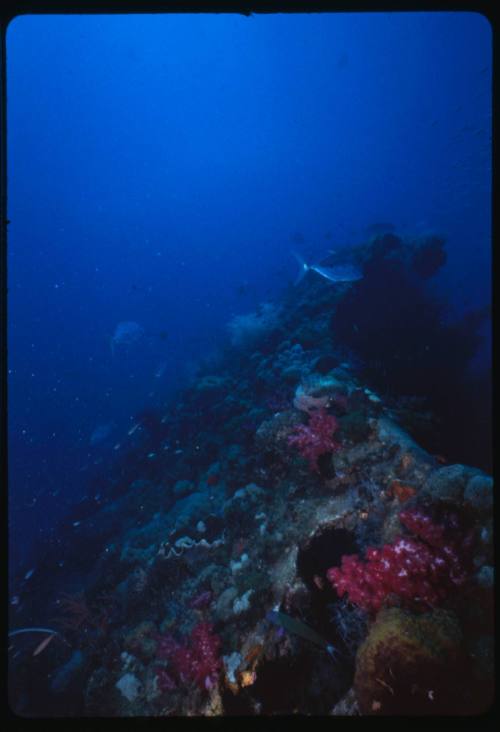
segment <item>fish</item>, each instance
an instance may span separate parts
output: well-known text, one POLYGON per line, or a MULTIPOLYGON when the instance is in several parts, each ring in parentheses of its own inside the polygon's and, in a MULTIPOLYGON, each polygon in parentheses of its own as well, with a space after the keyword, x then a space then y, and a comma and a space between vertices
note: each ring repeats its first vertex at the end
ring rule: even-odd
POLYGON ((334 659, 336 659, 338 652, 333 645, 326 640, 312 628, 303 622, 286 614, 276 608, 266 614, 267 620, 280 628, 284 628, 288 632, 299 636, 311 642, 324 650, 334 659))
POLYGON ((55 636, 55 634, 50 634, 52 635, 47 636, 36 648, 33 653, 33 656, 36 656, 40 654, 49 644, 53 639, 55 636))
POLYGON ((294 251, 294 255, 301 266, 301 269, 295 283, 296 286, 302 279, 309 270, 313 271, 333 283, 344 282, 352 282, 362 279, 363 275, 360 269, 353 265, 347 264, 328 267, 319 265, 309 265, 294 251))

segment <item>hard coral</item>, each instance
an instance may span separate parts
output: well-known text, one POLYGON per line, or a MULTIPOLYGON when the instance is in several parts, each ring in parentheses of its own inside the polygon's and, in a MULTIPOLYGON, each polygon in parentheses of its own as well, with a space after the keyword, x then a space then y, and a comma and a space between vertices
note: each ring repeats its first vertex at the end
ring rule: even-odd
POLYGON ((328 569, 327 576, 341 597, 347 593, 349 600, 369 612, 376 613, 383 604, 388 605, 399 603, 412 608, 439 605, 456 588, 462 586, 468 578, 469 570, 466 566, 464 558, 472 543, 473 537, 470 533, 452 540, 449 535, 454 532, 458 533, 458 521, 453 515, 449 517, 449 526, 436 524, 420 510, 402 511, 399 516, 401 523, 417 538, 399 537, 391 544, 387 544, 380 548, 367 548, 365 563, 356 555, 343 555, 340 566, 328 569), (460 539, 460 551, 458 545, 460 539))
MULTIPOLYGON (((219 654, 220 638, 213 633, 213 627, 210 623, 202 622, 195 626, 191 634, 189 646, 180 645, 169 633, 159 640, 158 654, 160 658, 168 661, 179 680, 184 683, 194 682, 202 689, 211 689, 217 682, 221 666, 219 654)), ((159 682, 162 683, 162 678, 159 670, 159 682)))
POLYGON ((321 455, 338 450, 340 446, 338 442, 334 440, 333 435, 338 429, 338 423, 336 419, 333 415, 329 415, 324 408, 311 413, 308 425, 299 424, 294 427, 293 433, 288 436, 288 444, 297 446, 301 455, 308 461, 312 470, 319 472, 318 459, 321 455))

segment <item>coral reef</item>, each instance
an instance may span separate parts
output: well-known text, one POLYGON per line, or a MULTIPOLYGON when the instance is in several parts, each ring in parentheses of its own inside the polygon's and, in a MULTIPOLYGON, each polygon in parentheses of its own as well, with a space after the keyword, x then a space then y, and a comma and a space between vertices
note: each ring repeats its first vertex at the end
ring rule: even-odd
POLYGON ((469 387, 462 371, 475 346, 477 318, 454 330, 436 325, 444 312, 425 289, 445 259, 443 242, 433 237, 404 242, 392 233, 378 236, 351 252, 355 264, 364 270, 364 279, 335 286, 320 277, 307 278, 284 294, 279 304, 264 303, 256 312, 232 319, 225 349, 218 359, 205 359, 185 388, 159 410, 142 410, 111 467, 91 484, 100 501, 86 498, 64 519, 55 542, 40 547, 36 567, 25 567, 13 581, 12 623, 15 627, 54 626, 59 635, 36 654, 21 634, 10 639, 11 707, 22 716, 144 716, 428 714, 475 714, 487 708, 493 697, 494 604, 493 481, 481 459, 466 464, 474 434, 474 395, 463 401, 469 387), (439 420, 442 396, 455 415, 452 432, 439 420), (428 404, 428 385, 434 375, 433 390, 445 389, 436 403, 428 404), (452 358, 460 373, 448 387, 452 358))

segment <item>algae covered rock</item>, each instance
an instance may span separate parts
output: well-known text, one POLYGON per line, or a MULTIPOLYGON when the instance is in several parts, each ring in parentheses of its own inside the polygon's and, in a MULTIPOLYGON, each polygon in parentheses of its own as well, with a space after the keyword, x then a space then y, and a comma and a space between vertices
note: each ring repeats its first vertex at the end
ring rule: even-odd
POLYGON ((209 495, 200 491, 198 491, 183 498, 179 499, 169 513, 168 518, 171 523, 175 525, 177 530, 183 529, 189 526, 195 526, 197 522, 209 513, 212 507, 209 495))
POLYGON ((195 491, 196 487, 192 481, 187 480, 178 480, 175 484, 173 488, 173 492, 174 496, 181 498, 186 496, 195 491))
POLYGON ((246 517, 249 512, 261 503, 266 495, 266 491, 255 483, 251 483, 246 486, 237 490, 230 499, 226 501, 223 507, 223 515, 226 520, 240 516, 246 517))
POLYGON ((155 624, 150 621, 143 621, 125 635, 124 642, 124 646, 126 650, 144 661, 151 660, 155 656, 157 648, 157 629, 155 624))
POLYGON ((477 471, 469 467, 459 464, 443 467, 431 473, 424 488, 424 492, 428 494, 433 500, 437 500, 458 505, 462 503, 464 495, 465 488, 469 480, 477 471))
POLYGON ((233 616, 233 602, 236 600, 238 593, 237 587, 231 586, 221 593, 216 603, 214 615, 220 621, 227 621, 233 616))
POLYGON ((364 411, 359 410, 351 412, 346 415, 342 416, 339 420, 342 438, 353 443, 360 443, 368 439, 371 431, 371 428, 368 422, 367 415, 364 411))
POLYGON ((460 713, 461 687, 463 680, 463 655, 461 650, 462 632, 456 616, 451 612, 439 609, 420 615, 415 615, 397 608, 391 608, 380 612, 367 637, 357 652, 354 686, 358 703, 363 714, 397 715, 444 714, 460 713))
POLYGON ((298 413, 294 411, 279 412, 272 418, 263 422, 259 427, 255 436, 255 442, 257 450, 273 454, 287 460, 289 456, 289 448, 288 439, 296 425, 298 413))
POLYGON ((493 478, 483 473, 478 473, 472 476, 468 482, 464 491, 464 501, 479 513, 489 513, 493 508, 493 478))
POLYGON ((312 396, 317 398, 322 397, 333 397, 337 392, 345 393, 346 388, 343 382, 336 378, 333 374, 323 375, 316 373, 314 373, 305 378, 299 387, 298 392, 312 396))

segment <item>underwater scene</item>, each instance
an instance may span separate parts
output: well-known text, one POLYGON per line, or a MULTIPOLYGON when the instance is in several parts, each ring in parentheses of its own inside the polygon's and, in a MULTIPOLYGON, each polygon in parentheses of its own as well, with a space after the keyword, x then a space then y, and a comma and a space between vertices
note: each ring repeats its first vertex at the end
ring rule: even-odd
POLYGON ((7 27, 8 277, 8 692, 11 715, 20 718, 104 718, 483 715, 494 700, 494 595, 491 320, 492 38, 487 17, 466 12, 101 15, 24 15, 7 27))

